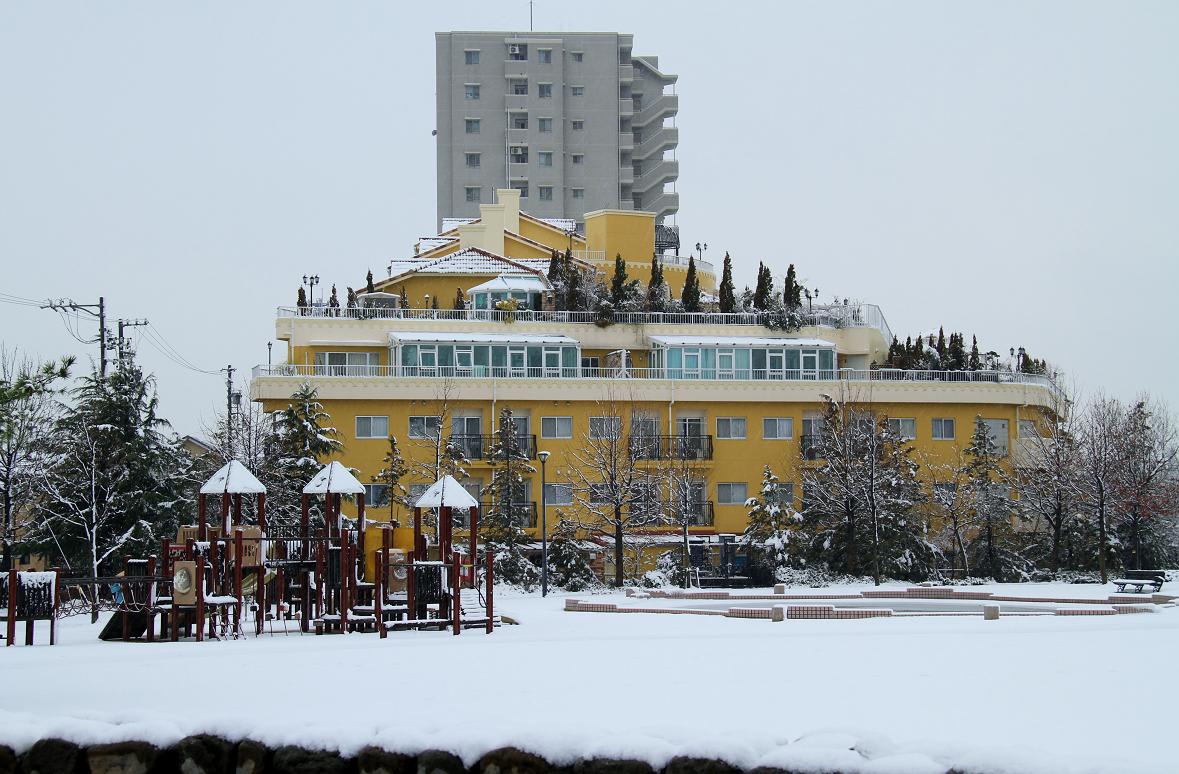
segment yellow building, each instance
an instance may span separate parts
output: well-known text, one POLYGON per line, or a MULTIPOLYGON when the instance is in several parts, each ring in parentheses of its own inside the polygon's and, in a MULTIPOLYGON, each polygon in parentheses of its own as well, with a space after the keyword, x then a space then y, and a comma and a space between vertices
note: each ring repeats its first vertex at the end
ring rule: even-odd
MULTIPOLYGON (((938 372, 881 370, 892 335, 880 309, 867 303, 815 306, 802 330, 784 332, 764 327, 755 313, 629 313, 606 325, 592 313, 553 311, 546 274, 551 251, 571 249, 576 259, 609 272, 616 254, 625 256, 631 276, 645 277, 654 249, 654 218, 641 212, 588 213, 585 238, 520 212, 514 192, 501 192, 499 203, 482 207, 482 217, 420 242, 414 258, 395 262, 360 309, 280 308, 275 332, 289 347, 288 363, 254 368, 252 394, 268 410, 280 409, 304 380, 312 384, 343 438, 342 462, 358 470, 361 481, 374 482, 392 433, 409 459, 428 469, 439 437, 452 441, 469 459, 467 484, 474 494, 491 480, 488 451, 501 409, 510 408, 536 473, 529 476, 520 517, 537 535, 541 472, 537 452, 551 452, 545 468, 549 525, 561 515, 586 510, 597 471, 587 469, 585 449, 604 436, 618 435, 657 483, 652 499, 673 498, 667 484, 684 467, 691 491, 682 504, 692 533, 710 539, 743 531, 747 517, 746 498, 757 494, 766 463, 801 497, 800 469, 808 463, 807 442, 827 395, 869 404, 912 439, 918 459, 929 465, 954 462, 968 443, 977 417, 987 420, 994 438, 1003 449, 1014 447, 1022 420, 1053 404, 1057 389, 1047 377, 1006 372, 938 372), (495 293, 518 300, 516 312, 497 308, 495 293), (453 302, 461 292, 464 309, 453 302)), ((372 507, 372 518, 405 519, 395 506, 372 507)), ((715 275, 702 266, 701 285, 713 292, 715 275)), ((665 276, 683 278, 671 270, 679 263, 665 255, 665 276)), ((381 487, 372 485, 369 501, 382 502, 381 487)), ((425 487, 430 481, 420 477, 403 483, 425 487)))

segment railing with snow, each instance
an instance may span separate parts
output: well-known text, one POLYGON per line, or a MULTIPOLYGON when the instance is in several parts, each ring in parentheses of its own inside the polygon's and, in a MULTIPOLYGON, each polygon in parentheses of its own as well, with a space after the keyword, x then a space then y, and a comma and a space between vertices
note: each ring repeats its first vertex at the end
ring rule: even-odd
MULTIPOLYGON (((322 304, 313 306, 277 307, 277 317, 282 318, 393 320, 480 321, 522 323, 567 323, 655 325, 662 324, 685 325, 743 325, 763 327, 774 321, 775 312, 677 312, 615 311, 604 319, 598 312, 535 310, 508 311, 465 309, 410 309, 371 307, 334 307, 322 304)), ((800 313, 802 326, 817 326, 837 328, 874 328, 881 331, 887 343, 892 341, 892 333, 878 305, 861 303, 823 305, 800 313)))
POLYGON ((1025 384, 1058 389, 1050 376, 1001 370, 981 371, 943 371, 888 369, 717 369, 586 367, 433 366, 407 366, 276 364, 254 366, 252 377, 401 378, 550 379, 720 381, 824 381, 1025 384))

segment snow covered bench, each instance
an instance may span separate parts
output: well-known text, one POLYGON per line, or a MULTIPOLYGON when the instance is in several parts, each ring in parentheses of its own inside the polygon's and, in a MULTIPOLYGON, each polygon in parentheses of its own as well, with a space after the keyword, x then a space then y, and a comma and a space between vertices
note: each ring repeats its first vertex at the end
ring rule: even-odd
POLYGON ((1118 593, 1126 593, 1126 587, 1133 587, 1137 589, 1137 593, 1160 592, 1166 578, 1165 573, 1160 570, 1130 570, 1125 573, 1125 577, 1116 579, 1111 582, 1118 587, 1118 593))

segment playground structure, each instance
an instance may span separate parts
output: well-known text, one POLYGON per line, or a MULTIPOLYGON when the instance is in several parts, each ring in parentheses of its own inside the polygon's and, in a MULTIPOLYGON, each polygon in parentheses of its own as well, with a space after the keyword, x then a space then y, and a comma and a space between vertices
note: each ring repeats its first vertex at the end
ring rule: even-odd
POLYGON ((1 588, 8 646, 14 644, 16 621, 26 621, 26 644, 32 644, 33 621, 49 619, 53 644, 57 618, 88 613, 96 621, 100 611, 115 612, 98 636, 104 640, 232 639, 261 634, 376 632, 383 638, 396 629, 461 630, 478 627, 490 634, 499 621, 492 609, 494 571, 489 553, 481 567, 478 562, 478 503, 450 476, 439 480, 415 503, 413 530, 366 520, 364 487, 343 465, 334 461, 323 467, 302 490, 299 524, 271 524, 266 519, 266 488, 239 462, 231 461, 215 473, 198 493, 198 524, 181 527, 175 541, 163 541, 159 556, 127 560, 120 576, 72 579, 57 573, 6 573, 1 588), (465 547, 455 546, 455 514, 461 510, 469 512, 469 541, 465 547), (423 510, 438 513, 438 540, 432 546, 423 529, 423 510), (341 508, 346 497, 355 499, 355 519, 347 518, 341 508), (312 518, 312 503, 320 504, 320 518, 312 518))

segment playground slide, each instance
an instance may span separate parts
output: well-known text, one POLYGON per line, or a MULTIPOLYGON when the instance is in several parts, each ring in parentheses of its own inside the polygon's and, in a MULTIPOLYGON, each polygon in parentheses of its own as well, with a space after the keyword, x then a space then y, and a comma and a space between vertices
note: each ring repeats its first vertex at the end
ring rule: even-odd
MULTIPOLYGON (((121 640, 123 636, 123 613, 116 612, 109 619, 99 634, 99 639, 105 641, 121 640)), ((146 636, 148 621, 147 612, 136 612, 128 614, 128 630, 130 638, 137 639, 146 636)))

